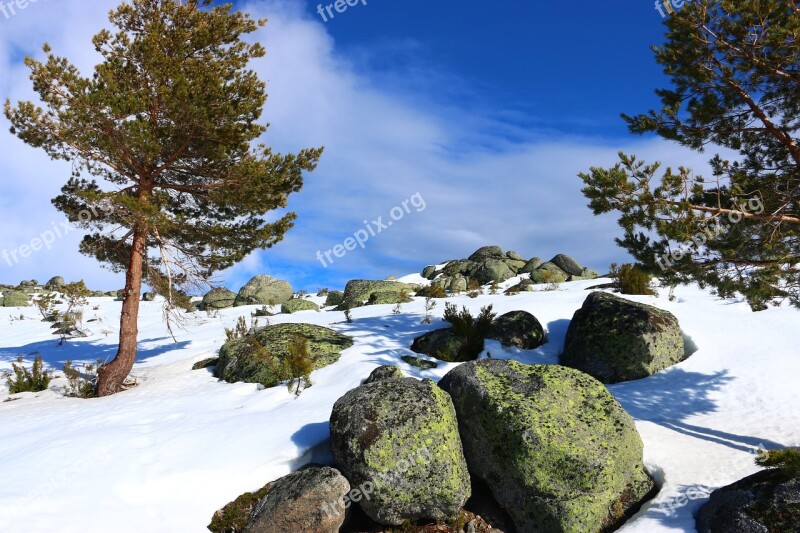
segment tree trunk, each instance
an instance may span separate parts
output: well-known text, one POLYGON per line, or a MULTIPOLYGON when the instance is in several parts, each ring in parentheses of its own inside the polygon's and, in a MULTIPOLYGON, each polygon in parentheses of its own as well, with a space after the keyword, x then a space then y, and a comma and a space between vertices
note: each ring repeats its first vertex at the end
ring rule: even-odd
POLYGON ((135 361, 137 350, 138 326, 138 315, 143 271, 143 263, 146 247, 147 229, 139 225, 134 232, 130 260, 126 275, 125 295, 123 301, 120 322, 119 347, 116 356, 110 363, 104 364, 98 369, 98 396, 107 396, 122 390, 124 381, 130 372, 135 361))

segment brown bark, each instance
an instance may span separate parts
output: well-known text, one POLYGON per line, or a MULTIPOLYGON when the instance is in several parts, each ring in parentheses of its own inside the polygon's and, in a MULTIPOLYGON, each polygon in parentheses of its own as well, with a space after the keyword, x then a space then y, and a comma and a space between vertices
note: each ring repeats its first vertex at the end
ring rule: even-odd
POLYGON ((135 361, 137 350, 138 324, 138 315, 142 282, 144 253, 146 249, 147 229, 140 225, 134 231, 130 259, 126 275, 125 295, 123 301, 120 322, 119 347, 115 358, 110 362, 101 366, 98 370, 98 396, 105 396, 113 394, 122 390, 124 381, 131 370, 135 361))

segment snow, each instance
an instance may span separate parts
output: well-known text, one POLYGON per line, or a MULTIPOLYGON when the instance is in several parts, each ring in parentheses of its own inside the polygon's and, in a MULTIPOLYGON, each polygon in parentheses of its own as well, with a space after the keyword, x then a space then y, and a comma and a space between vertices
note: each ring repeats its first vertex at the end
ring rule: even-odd
MULTIPOLYGON (((85 400, 63 396, 64 378, 55 379, 47 392, 15 394, 16 401, 0 403, 0 531, 31 532, 204 532, 214 511, 237 497, 308 463, 331 461, 327 448, 328 420, 333 403, 381 364, 396 364, 409 376, 438 379, 456 365, 443 363, 435 370, 421 371, 401 361, 415 336, 443 325, 437 317, 431 325, 420 324, 425 300, 417 298, 394 316, 391 304, 353 309, 353 323, 347 324, 341 311, 308 311, 271 317, 270 322, 306 322, 328 326, 354 337, 355 345, 343 353, 340 362, 312 373, 313 386, 296 398, 283 386, 268 389, 252 384, 218 382, 208 370, 190 371, 192 363, 214 355, 239 316, 249 317, 257 306, 228 309, 213 315, 191 313, 186 331, 176 330, 176 343, 165 330, 160 302, 142 302, 140 317, 140 355, 132 373, 139 385, 113 397, 85 400)), ((797 356, 795 332, 800 321, 799 312, 785 307, 754 313, 740 300, 722 300, 693 286, 677 288, 673 302, 666 295, 627 297, 672 311, 699 349, 688 360, 648 378, 608 387, 634 418, 645 445, 646 468, 664 485, 658 495, 621 529, 626 532, 694 531, 693 513, 706 501, 708 492, 757 471, 752 452, 759 447, 774 448, 800 444, 800 360, 797 356)), ((61 346, 33 308, 17 309, 0 308, 0 369, 7 369, 20 353, 29 361, 38 353, 59 370, 66 359, 89 362, 114 357, 120 304, 109 298, 96 298, 84 308, 91 336, 61 346)), ((496 358, 512 358, 528 363, 557 364, 569 321, 588 293, 585 289, 608 279, 561 284, 560 290, 453 298, 447 300, 475 311, 491 303, 498 314, 521 308, 535 314, 548 331, 548 343, 534 351, 505 350, 496 342, 487 340, 486 351, 496 358)), ((433 314, 441 318, 445 301, 439 300, 433 314)), ((418 275, 410 275, 399 281, 421 283, 418 275)), ((6 385, 1 383, 0 398, 8 397, 6 385)))

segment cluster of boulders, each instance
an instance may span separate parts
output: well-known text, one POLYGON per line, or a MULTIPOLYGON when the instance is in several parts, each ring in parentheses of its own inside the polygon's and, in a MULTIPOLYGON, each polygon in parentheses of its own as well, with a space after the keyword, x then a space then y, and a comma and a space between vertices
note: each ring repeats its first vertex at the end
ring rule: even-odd
MULTIPOLYGON (((526 350, 534 349, 545 343, 544 328, 535 316, 525 310, 517 310, 502 315, 493 320, 485 338, 499 340, 503 346, 511 346, 526 350)), ((450 362, 458 361, 459 353, 462 343, 462 339, 456 335, 452 327, 435 329, 416 338, 411 345, 412 351, 450 362)))
POLYGON ((432 381, 405 378, 397 367, 378 367, 362 385, 348 392, 334 404, 330 420, 333 467, 314 466, 276 481, 250 499, 249 513, 241 513, 240 499, 216 513, 214 520, 219 525, 238 513, 240 531, 269 531, 258 524, 281 524, 281 531, 339 532, 355 505, 375 523, 394 526, 422 521, 456 521, 472 492, 473 481, 486 484, 499 505, 512 517, 518 531, 600 531, 615 527, 632 514, 653 490, 655 485, 643 467, 642 442, 630 417, 601 383, 574 369, 552 365, 527 365, 517 362, 490 359, 465 363, 448 373, 438 385, 432 381))
MULTIPOLYGON (((42 285, 35 279, 27 280, 23 280, 16 286, 12 285, 0 284, 0 307, 25 307, 30 305, 32 296, 60 291, 66 284, 63 276, 55 276, 42 285)), ((112 291, 112 293, 96 290, 91 292, 90 296, 95 297, 115 296, 117 291, 112 291)))
POLYGON ((526 260, 519 254, 513 251, 504 252, 500 246, 485 246, 476 251, 466 259, 448 261, 439 266, 431 265, 424 268, 421 275, 436 285, 453 292, 462 292, 467 291, 471 281, 481 285, 503 282, 515 277, 527 274, 529 279, 533 284, 558 283, 598 278, 598 273, 581 265, 569 256, 558 254, 548 262, 536 257, 526 260))

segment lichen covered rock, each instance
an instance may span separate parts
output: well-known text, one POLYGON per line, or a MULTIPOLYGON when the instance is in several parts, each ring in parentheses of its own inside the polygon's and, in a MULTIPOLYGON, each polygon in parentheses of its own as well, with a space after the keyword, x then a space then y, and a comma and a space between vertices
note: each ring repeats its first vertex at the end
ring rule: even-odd
POLYGON ((234 306, 253 305, 280 305, 287 301, 293 297, 293 290, 290 284, 286 281, 277 279, 271 276, 265 275, 257 275, 250 280, 246 285, 242 287, 236 297, 234 306))
POLYGON ((374 369, 362 384, 367 384, 375 382, 387 380, 402 379, 404 378, 402 371, 398 367, 391 365, 383 365, 374 369))
POLYGON ((233 307, 237 294, 224 287, 217 287, 212 289, 203 297, 202 304, 203 309, 223 309, 233 307))
POLYGON ((462 340, 455 335, 452 328, 440 328, 426 333, 415 339, 410 348, 414 352, 419 353, 445 361, 457 361, 462 340))
POLYGON ((581 308, 575 312, 566 335, 564 352, 561 358, 561 364, 579 369, 606 383, 613 383, 646 377, 677 363, 685 358, 684 340, 677 318, 667 311, 625 299, 610 293, 596 291, 589 294, 581 308))
POLYGON ((373 487, 370 499, 363 499, 358 503, 369 517, 382 524, 399 525, 406 521, 429 519, 445 521, 455 517, 470 495, 470 480, 462 449, 455 413, 450 397, 430 380, 419 381, 411 378, 376 381, 351 390, 335 403, 330 420, 332 450, 336 463, 352 485, 373 487))
POLYGON ((237 382, 260 383, 266 387, 271 387, 291 377, 287 372, 284 362, 288 354, 288 343, 298 334, 307 339, 308 351, 314 369, 322 368, 337 361, 341 352, 353 344, 352 339, 333 330, 318 325, 285 323, 268 326, 249 333, 245 337, 227 341, 220 350, 218 363, 215 368, 215 376, 229 382, 237 382))
POLYGON ((710 496, 709 501, 697 512, 696 523, 698 533, 756 533, 800 531, 800 477, 788 473, 780 469, 769 469, 754 474, 725 487, 715 490, 710 496))
POLYGON ((351 280, 346 285, 342 301, 336 309, 341 310, 367 305, 404 303, 411 301, 410 295, 413 294, 413 288, 409 285, 393 281, 377 280, 351 280))
POLYGON ((337 470, 324 466, 310 466, 273 481, 255 493, 246 493, 216 512, 208 529, 214 533, 229 533, 233 531, 240 531, 244 533, 338 533, 346 517, 344 498, 350 490, 350 484, 337 470))
POLYGON ((451 371, 441 380, 440 386, 451 395, 457 412, 464 451, 471 474, 486 482, 499 504, 512 516, 518 531, 597 532, 617 525, 652 490, 653 482, 643 468, 643 444, 631 418, 600 382, 574 369, 553 365, 527 365, 512 361, 490 359, 465 363, 451 371))
POLYGON ((284 303, 281 307, 281 312, 284 313, 291 314, 296 312, 309 310, 314 311, 319 311, 319 306, 312 301, 301 298, 293 298, 284 303))
POLYGON ((30 303, 29 294, 23 291, 13 290, 4 290, 0 299, 0 306, 5 307, 27 307, 30 303))
POLYGON ((528 350, 536 348, 543 344, 545 340, 544 330, 541 324, 535 316, 528 312, 523 310, 518 310, 503 314, 495 319, 491 325, 487 337, 488 338, 500 341, 504 346, 514 346, 521 349, 528 350))

